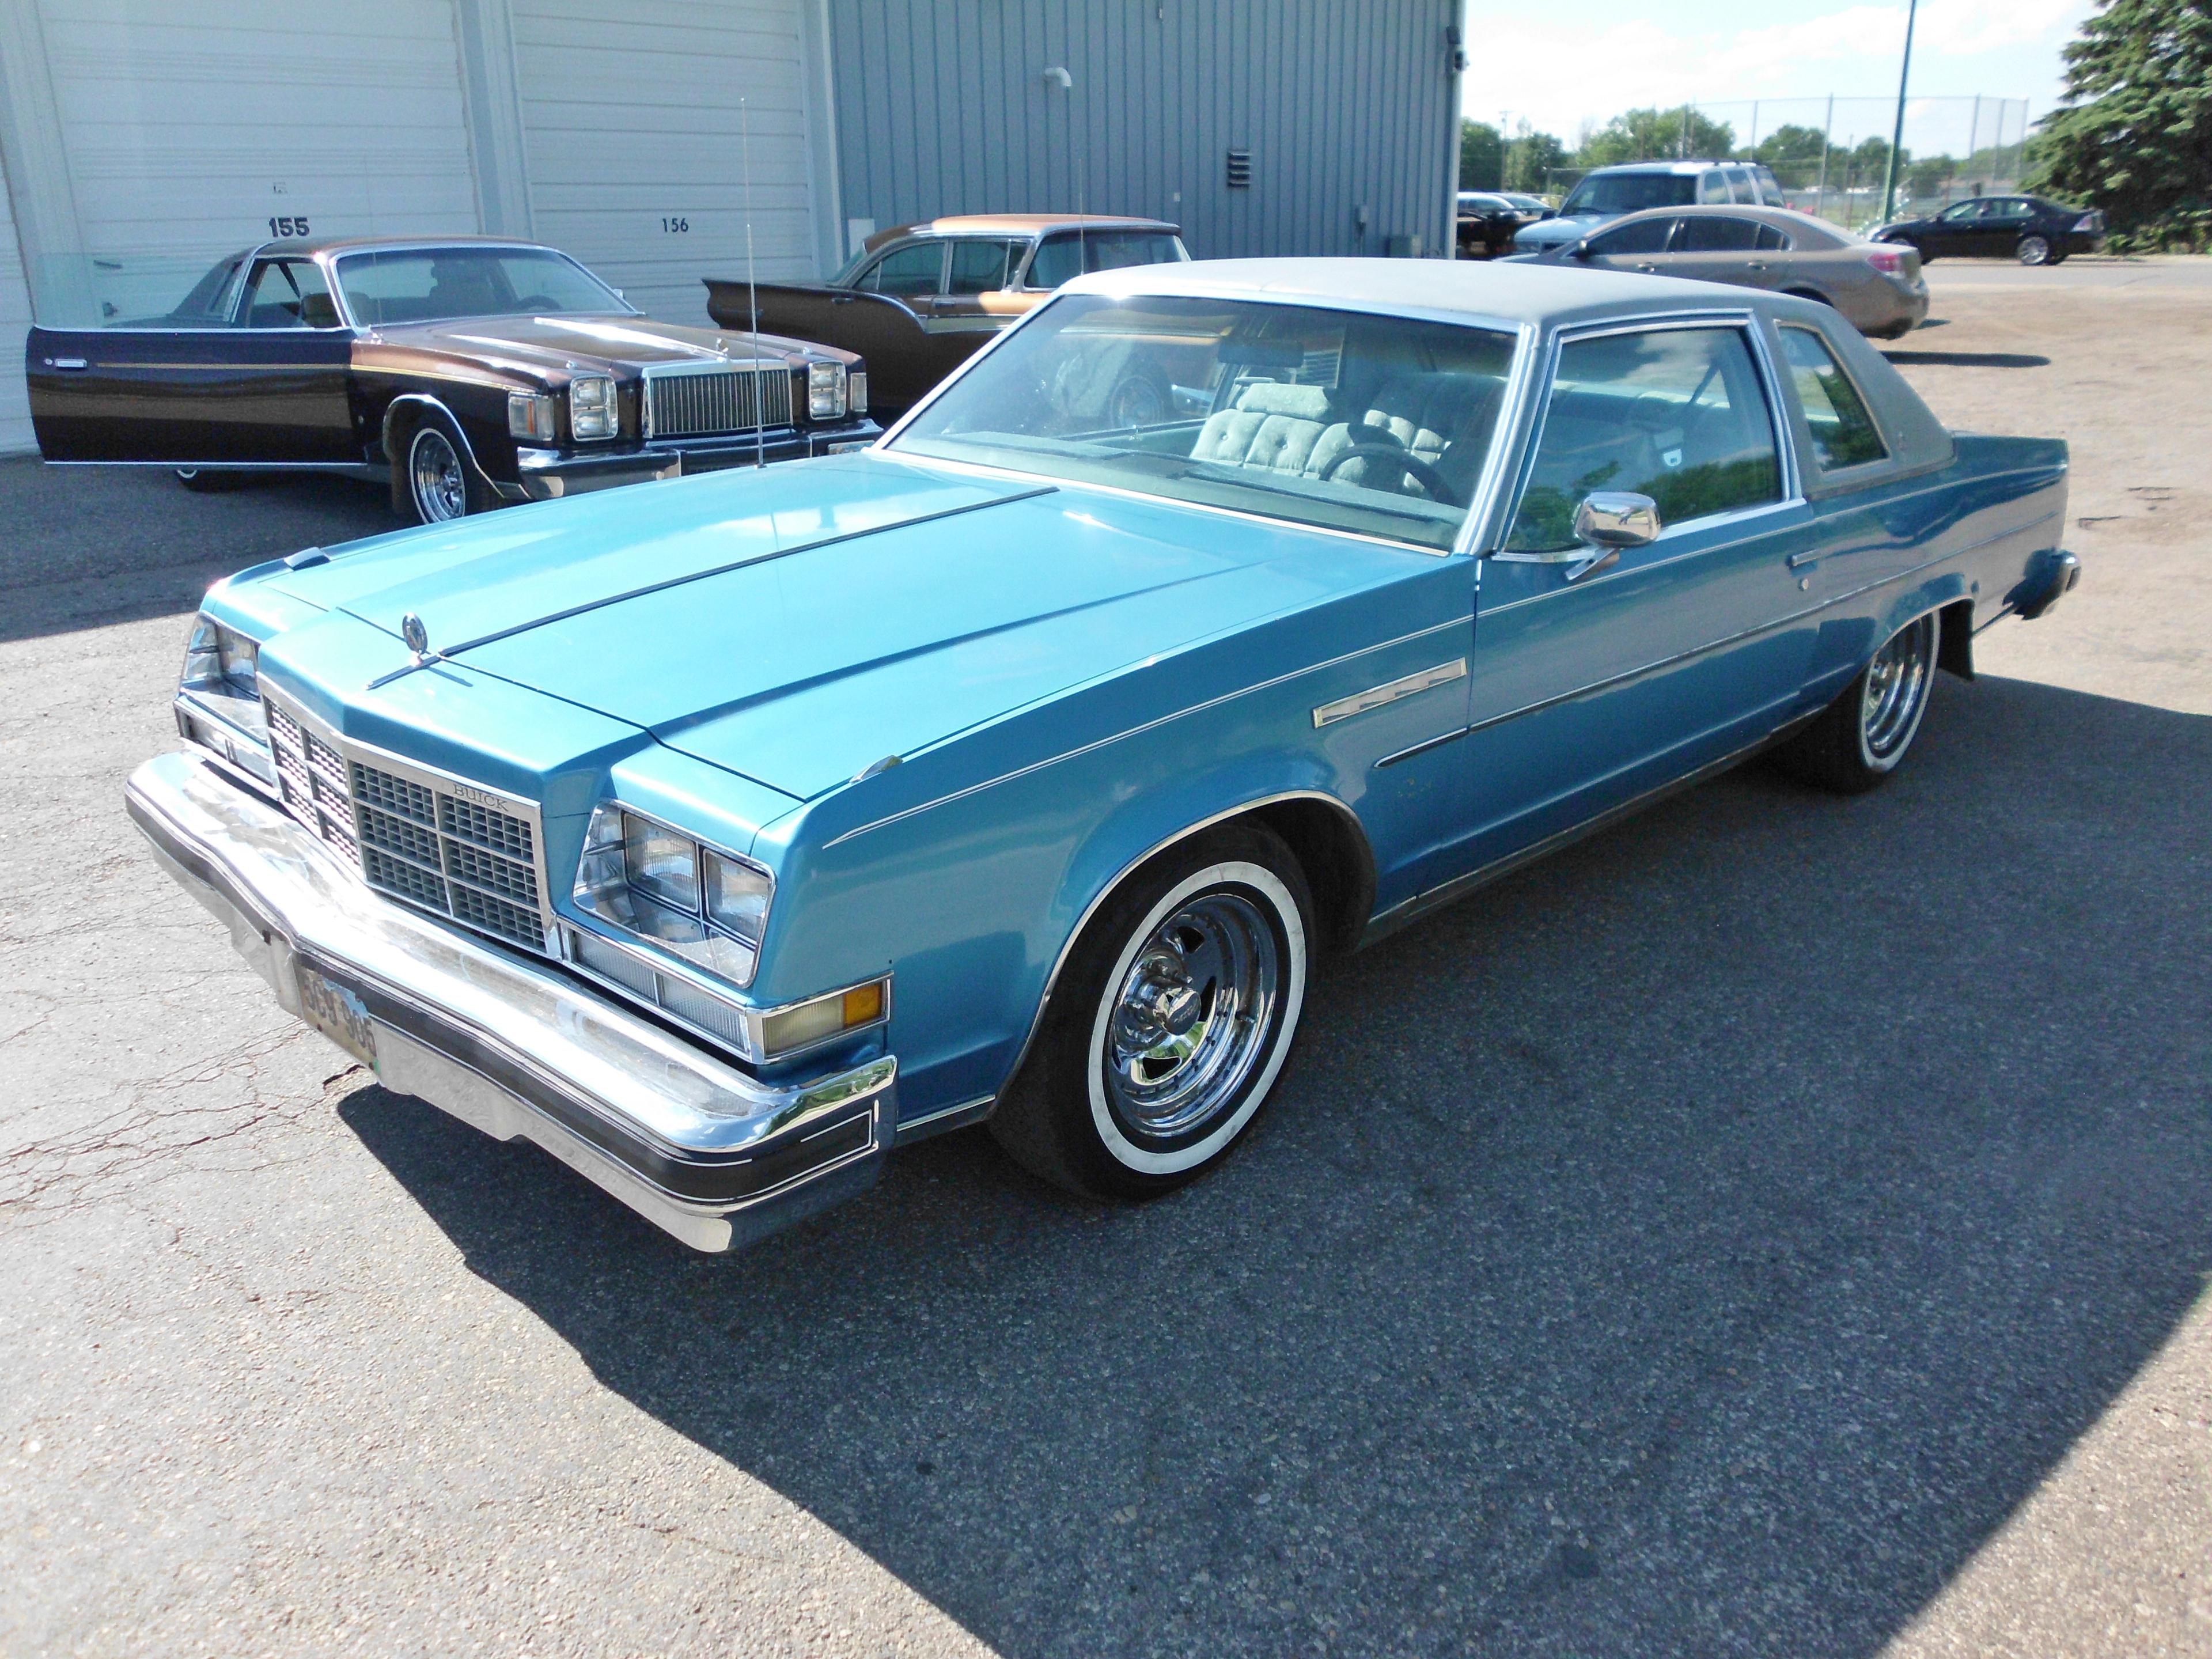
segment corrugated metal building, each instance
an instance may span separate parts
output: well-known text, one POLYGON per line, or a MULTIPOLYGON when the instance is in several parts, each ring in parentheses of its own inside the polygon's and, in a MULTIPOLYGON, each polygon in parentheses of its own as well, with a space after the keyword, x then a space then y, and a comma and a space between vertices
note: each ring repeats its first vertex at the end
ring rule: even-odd
POLYGON ((74 325, 164 313, 216 258, 303 224, 319 234, 520 234, 564 247, 658 315, 703 321, 702 275, 740 269, 749 227, 763 277, 801 281, 834 270, 870 229, 957 211, 1077 210, 1152 215, 1180 223, 1197 255, 1433 252, 1447 247, 1457 100, 1454 0, 386 0, 368 10, 343 0, 0 0, 0 154, 9 188, 0 216, 0 452, 31 446, 21 358, 29 313, 74 325))
POLYGON ((843 215, 876 228, 953 212, 1084 210, 1150 216, 1179 222, 1196 258, 1283 254, 1370 254, 1448 248, 1456 149, 1455 0, 837 0, 830 11, 843 215))

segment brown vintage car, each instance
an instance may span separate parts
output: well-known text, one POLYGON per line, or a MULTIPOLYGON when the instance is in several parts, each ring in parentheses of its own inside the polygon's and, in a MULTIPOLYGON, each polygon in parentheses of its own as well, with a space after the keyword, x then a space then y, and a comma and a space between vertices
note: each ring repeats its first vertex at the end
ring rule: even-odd
POLYGON ((725 329, 748 329, 824 344, 862 356, 869 365, 870 414, 883 422, 902 414, 976 350, 1066 281, 1083 272, 1188 259, 1175 225, 1154 220, 1102 216, 1008 215, 957 216, 878 232, 842 270, 823 285, 750 284, 743 278, 707 277, 709 315, 725 329))
POLYGON ((445 520, 497 506, 718 467, 802 457, 871 443, 881 429, 866 418, 864 363, 852 355, 799 342, 667 324, 646 316, 569 256, 533 243, 483 237, 435 240, 327 239, 271 242, 219 259, 170 312, 85 329, 32 328, 25 349, 32 413, 41 452, 49 463, 161 465, 198 490, 240 473, 308 469, 389 482, 394 509, 410 523, 445 520))

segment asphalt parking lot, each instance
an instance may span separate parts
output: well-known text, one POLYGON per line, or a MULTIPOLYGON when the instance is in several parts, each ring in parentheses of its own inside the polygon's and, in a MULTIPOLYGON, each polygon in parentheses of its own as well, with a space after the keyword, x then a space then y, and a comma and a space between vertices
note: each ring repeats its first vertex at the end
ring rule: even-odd
POLYGON ((175 738, 167 708, 190 608, 206 580, 274 553, 389 528, 380 496, 358 484, 303 479, 196 497, 157 474, 69 473, 0 462, 0 1654, 867 1654, 2143 1655, 2212 1652, 2212 261, 2075 261, 2054 270, 1936 264, 1935 319, 1891 354, 1954 425, 2068 436, 2084 587, 2048 619, 1985 635, 1977 684, 1942 681, 1919 754, 1887 790, 1839 801, 1753 768, 1679 798, 1335 969, 1261 1129, 1219 1175, 1146 1208, 1097 1209, 1037 1186, 973 1132, 916 1147, 862 1200, 736 1258, 695 1258, 531 1148, 501 1146, 375 1083, 276 1009, 212 921, 156 871, 118 804, 129 768, 175 738))

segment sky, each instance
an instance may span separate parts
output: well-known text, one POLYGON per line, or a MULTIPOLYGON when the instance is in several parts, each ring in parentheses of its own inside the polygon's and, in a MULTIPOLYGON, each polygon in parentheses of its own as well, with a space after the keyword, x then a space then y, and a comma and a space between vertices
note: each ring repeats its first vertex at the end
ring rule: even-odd
MULTIPOLYGON (((1786 119, 1820 125, 1829 94, 1838 99, 1837 126, 1887 132, 1890 112, 1870 101, 1894 100, 1906 6, 1813 0, 1698 0, 1695 5, 1653 6, 1639 0, 1555 0, 1542 8, 1467 0, 1465 28, 1470 66, 1462 80, 1463 112, 1477 119, 1528 123, 1575 146, 1580 129, 1632 106, 1694 103, 1730 123, 1746 143, 1756 99, 1760 131, 1786 119)), ((2027 100, 2027 119, 2040 118, 2058 100, 2063 69, 2061 49, 2092 9, 2091 0, 1922 0, 1915 30, 1906 147, 1914 150, 1961 149, 1974 116, 1971 98, 2027 100)), ((1981 109, 1984 141, 1997 118, 1993 104, 1981 109)), ((2014 140, 2015 104, 1998 143, 2014 140)))

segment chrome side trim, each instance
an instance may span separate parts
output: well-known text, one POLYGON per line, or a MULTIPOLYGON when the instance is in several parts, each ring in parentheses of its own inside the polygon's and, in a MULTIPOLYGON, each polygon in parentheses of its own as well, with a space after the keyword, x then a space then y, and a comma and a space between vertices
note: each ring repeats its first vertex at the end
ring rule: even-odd
POLYGON ((1410 759, 1455 741, 1469 734, 1471 727, 1462 726, 1382 757, 1373 763, 1371 769, 1381 769, 1410 759))
POLYGON ((1356 813, 1340 799, 1319 790, 1295 790, 1256 798, 1210 815, 1166 836, 1121 866, 1085 904, 1060 947, 1048 972, 1031 1024, 998 1093, 1018 1076, 1036 1039, 1059 980, 1072 951, 1097 911, 1135 869, 1172 846, 1218 823, 1284 801, 1309 799, 1326 804, 1350 822, 1363 848, 1368 846, 1366 833, 1356 813))
POLYGON ((1439 632, 1467 627, 1470 623, 1456 618, 1388 641, 1381 641, 1200 702, 1085 744, 843 831, 823 843, 824 851, 875 830, 1154 729, 1176 720, 1370 653, 1439 632))
POLYGON ((126 805, 167 872, 228 927, 234 945, 290 1012, 306 1017, 307 987, 345 1000, 356 1014, 380 1079, 501 1139, 530 1139, 693 1249, 719 1251, 763 1236, 873 1182, 896 1118, 896 1059, 887 1055, 847 1071, 785 1086, 763 1082, 586 989, 554 969, 375 898, 304 829, 194 755, 172 752, 142 764, 126 788, 126 805))
POLYGON ((1393 681, 1315 708, 1311 715, 1315 728, 1321 728, 1467 677, 1468 659, 1463 657, 1451 662, 1413 673, 1393 681))
POLYGON ((921 1139, 986 1121, 996 1102, 996 1095, 984 1095, 939 1110, 919 1118, 904 1121, 896 1126, 895 1146, 904 1146, 921 1139))
POLYGON ((42 465, 51 467, 113 467, 147 468, 164 471, 261 472, 277 471, 330 474, 378 483, 388 477, 388 466, 372 463, 274 461, 168 461, 42 459, 42 465))

